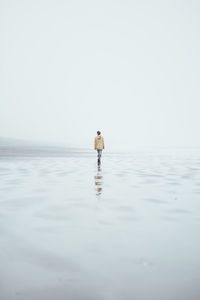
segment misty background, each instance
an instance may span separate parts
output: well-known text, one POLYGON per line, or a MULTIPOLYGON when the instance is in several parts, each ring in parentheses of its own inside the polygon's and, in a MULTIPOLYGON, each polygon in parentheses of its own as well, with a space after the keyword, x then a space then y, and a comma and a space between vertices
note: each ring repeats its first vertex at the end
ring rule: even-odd
POLYGON ((200 1, 119 1, 115 0, 87 1, 42 0, 38 1, 10 1, 0 0, 0 105, 0 136, 27 140, 53 142, 74 146, 93 148, 93 141, 97 130, 101 130, 105 140, 106 149, 131 149, 136 146, 200 146, 199 130, 200 126, 199 110, 200 46, 199 34, 200 30, 200 1))

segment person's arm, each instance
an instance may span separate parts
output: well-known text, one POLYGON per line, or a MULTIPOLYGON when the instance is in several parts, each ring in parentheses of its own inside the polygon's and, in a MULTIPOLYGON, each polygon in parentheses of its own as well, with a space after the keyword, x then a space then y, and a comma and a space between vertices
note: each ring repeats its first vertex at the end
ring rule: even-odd
POLYGON ((104 138, 102 136, 103 142, 103 150, 104 148, 104 138))
POLYGON ((96 150, 97 149, 96 146, 96 139, 95 137, 94 144, 94 149, 96 150))

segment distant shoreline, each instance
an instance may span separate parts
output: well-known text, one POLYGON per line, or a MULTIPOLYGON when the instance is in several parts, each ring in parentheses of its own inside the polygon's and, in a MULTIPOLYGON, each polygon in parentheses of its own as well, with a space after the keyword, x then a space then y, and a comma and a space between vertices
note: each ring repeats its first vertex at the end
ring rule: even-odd
POLYGON ((80 155, 80 153, 84 154, 88 153, 89 154, 91 150, 90 149, 62 146, 45 143, 44 144, 34 143, 24 141, 17 140, 4 138, 0 138, 0 157, 47 157, 64 156, 62 157, 69 156, 75 156, 80 155))

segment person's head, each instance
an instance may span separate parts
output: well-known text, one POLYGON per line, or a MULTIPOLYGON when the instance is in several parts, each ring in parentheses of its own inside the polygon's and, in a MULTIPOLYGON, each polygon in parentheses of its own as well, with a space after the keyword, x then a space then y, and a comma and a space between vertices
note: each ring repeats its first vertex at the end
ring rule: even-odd
POLYGON ((100 135, 102 133, 99 131, 97 131, 97 135, 100 135))

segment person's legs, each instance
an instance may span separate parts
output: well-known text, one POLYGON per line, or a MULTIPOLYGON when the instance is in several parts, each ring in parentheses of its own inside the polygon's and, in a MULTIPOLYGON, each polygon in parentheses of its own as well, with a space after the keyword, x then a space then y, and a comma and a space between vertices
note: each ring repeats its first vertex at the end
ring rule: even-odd
POLYGON ((101 160, 102 150, 97 150, 98 154, 98 162, 100 165, 101 160))

